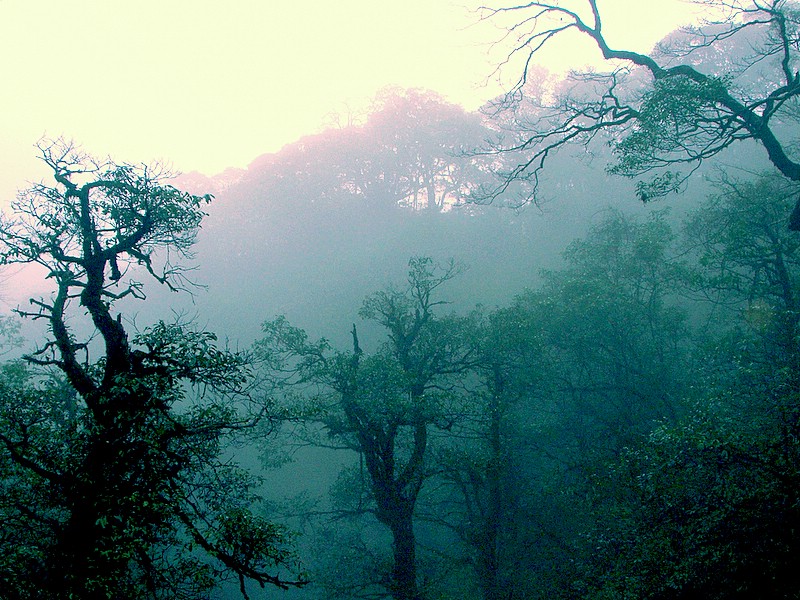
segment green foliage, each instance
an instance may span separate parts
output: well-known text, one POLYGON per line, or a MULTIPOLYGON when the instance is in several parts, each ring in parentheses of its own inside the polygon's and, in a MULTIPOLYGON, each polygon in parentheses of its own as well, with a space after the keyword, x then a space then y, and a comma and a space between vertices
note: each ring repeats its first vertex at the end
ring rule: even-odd
POLYGON ((653 431, 644 445, 628 450, 615 472, 613 485, 628 490, 627 511, 616 515, 619 520, 611 530, 616 532, 599 540, 605 559, 615 566, 605 577, 598 597, 675 598, 701 595, 707 598, 795 598, 798 581, 793 565, 800 543, 795 532, 800 515, 797 509, 797 468, 800 451, 796 435, 788 432, 797 428, 796 399, 774 397, 778 389, 766 389, 745 372, 735 388, 717 398, 703 398, 689 415, 675 426, 661 425, 653 431), (771 395, 776 402, 792 401, 791 410, 764 401, 764 395, 771 395))
POLYGON ((183 379, 192 383, 198 383, 222 390, 237 390, 244 386, 249 376, 249 361, 246 355, 217 348, 215 344, 217 338, 214 333, 205 331, 192 331, 177 323, 167 324, 162 321, 148 328, 132 339, 135 345, 146 348, 145 352, 139 355, 143 369, 153 369, 172 379, 183 379))
POLYGON ((234 508, 220 516, 213 533, 219 548, 246 570, 258 571, 278 567, 294 560, 295 556, 290 544, 291 536, 286 528, 275 524, 246 509, 234 508))
POLYGON ((48 547, 53 541, 53 531, 50 524, 64 518, 64 513, 53 494, 47 476, 56 464, 72 458, 67 443, 70 425, 69 410, 55 389, 47 387, 38 388, 32 384, 29 370, 23 363, 16 362, 0 365, 0 534, 0 588, 18 598, 35 598, 39 592, 36 574, 40 572, 45 561, 48 547), (30 441, 48 440, 47 446, 37 444, 35 454, 24 453, 30 441), (26 461, 14 460, 25 457, 26 461))
POLYGON ((0 263, 39 263, 57 287, 48 299, 32 299, 32 311, 17 311, 23 316, 46 321, 52 337, 23 360, 35 371, 10 363, 0 375, 0 485, 6 493, 0 501, 3 592, 14 598, 182 598, 205 598, 226 578, 237 577, 245 597, 245 580, 282 587, 304 583, 290 576, 298 571, 284 531, 256 515, 255 479, 220 457, 229 441, 253 425, 259 416, 243 412, 254 405, 247 393, 252 380, 248 356, 216 347, 214 334, 189 329, 185 324, 160 322, 130 339, 120 314, 113 314, 118 300, 128 295, 143 297, 142 281, 121 282, 123 275, 145 275, 176 290, 184 271, 166 259, 158 272, 153 259, 174 252, 187 256, 203 215, 201 207, 210 197, 185 194, 159 181, 160 171, 96 161, 63 141, 41 143, 42 160, 53 170, 55 186, 40 184, 21 194, 13 206, 17 215, 0 219, 0 263), (88 315, 92 330, 83 342, 73 330, 75 313, 88 315))
POLYGON ((612 515, 604 527, 598 526, 591 538, 598 549, 596 598, 794 598, 800 583, 792 564, 800 546, 796 533, 798 521, 797 476, 800 457, 799 432, 796 293, 798 289, 796 240, 782 227, 782 216, 794 190, 772 177, 751 182, 722 181, 716 193, 686 221, 686 242, 694 260, 684 274, 694 295, 711 301, 712 317, 705 332, 707 343, 696 351, 702 368, 691 392, 692 408, 676 421, 658 424, 642 443, 630 444, 599 481, 600 493, 615 500, 603 504, 612 515))
MULTIPOLYGON (((730 81, 714 78, 699 80, 679 75, 655 80, 651 89, 643 95, 637 114, 636 124, 631 131, 612 146, 618 162, 610 167, 608 172, 631 177, 636 177, 654 168, 677 162, 684 162, 687 146, 711 145, 720 136, 714 121, 720 117, 719 99, 726 95, 730 81)), ((671 175, 667 180, 662 176, 659 185, 664 186, 678 180, 671 175)))
POLYGON ((98 252, 112 253, 118 250, 133 262, 151 268, 154 249, 167 246, 181 253, 187 253, 194 242, 200 222, 205 214, 201 208, 211 200, 211 195, 199 196, 186 193, 160 181, 167 173, 157 167, 121 165, 108 161, 98 161, 64 140, 43 140, 39 146, 44 161, 56 173, 56 185, 49 187, 42 183, 20 193, 11 207, 25 219, 3 219, 0 223, 2 264, 36 262, 55 270, 70 269, 82 251, 83 237, 76 234, 86 226, 87 208, 98 252))

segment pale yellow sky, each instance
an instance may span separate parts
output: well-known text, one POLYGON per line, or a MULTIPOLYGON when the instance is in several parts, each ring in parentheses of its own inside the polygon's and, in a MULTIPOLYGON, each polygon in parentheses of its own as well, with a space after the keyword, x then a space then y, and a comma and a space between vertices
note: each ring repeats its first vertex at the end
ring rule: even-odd
MULTIPOLYGON (((331 112, 363 108, 379 89, 389 85, 430 88, 472 110, 502 91, 501 86, 484 84, 499 56, 490 52, 489 43, 500 36, 492 25, 473 25, 478 18, 463 7, 479 5, 478 0, 225 0, 0 0, 0 160, 0 203, 5 204, 27 181, 46 176, 35 159, 33 145, 42 135, 70 137, 94 154, 135 162, 163 159, 179 170, 214 174, 229 166, 244 167, 255 158, 322 128, 331 112)), ((601 0, 608 39, 646 51, 661 37, 687 20, 688 8, 682 0, 601 0)), ((587 61, 586 48, 566 46, 548 56, 559 68, 587 61)))

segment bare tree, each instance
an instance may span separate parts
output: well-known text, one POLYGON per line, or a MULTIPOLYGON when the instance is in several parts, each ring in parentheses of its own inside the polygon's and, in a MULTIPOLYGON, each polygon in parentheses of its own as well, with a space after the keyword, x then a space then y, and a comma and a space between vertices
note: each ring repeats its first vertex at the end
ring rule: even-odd
MULTIPOLYGON (((493 197, 503 193, 514 179, 532 180, 534 193, 540 172, 556 150, 572 143, 587 144, 603 131, 609 136, 617 161, 609 170, 613 173, 637 178, 650 174, 637 184, 638 196, 644 201, 677 191, 702 162, 738 142, 752 139, 764 149, 770 162, 788 179, 800 182, 800 161, 790 152, 790 144, 779 135, 781 126, 789 116, 800 93, 800 76, 794 67, 800 51, 800 11, 796 3, 789 0, 694 0, 713 15, 702 27, 686 27, 679 43, 651 55, 611 48, 604 34, 600 0, 556 0, 528 2, 500 8, 484 8, 484 19, 513 18, 505 40, 512 45, 507 59, 523 58, 524 69, 509 97, 520 92, 526 83, 533 59, 542 48, 574 31, 590 39, 614 68, 606 73, 573 73, 571 77, 582 84, 585 95, 564 94, 540 114, 536 127, 522 136, 518 143, 503 149, 524 153, 525 158, 509 172, 504 184, 492 193, 493 197), (705 52, 725 50, 738 43, 748 49, 745 57, 717 71, 697 59, 705 52), (760 75, 757 85, 746 85, 746 78, 758 71, 760 75)), ((791 230, 800 230, 800 201, 788 220, 791 230)))

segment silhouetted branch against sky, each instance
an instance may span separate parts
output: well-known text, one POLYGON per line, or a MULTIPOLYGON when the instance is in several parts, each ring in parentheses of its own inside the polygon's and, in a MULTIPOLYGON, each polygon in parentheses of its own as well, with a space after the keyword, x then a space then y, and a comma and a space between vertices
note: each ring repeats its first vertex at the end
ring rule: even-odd
MULTIPOLYGON (((182 172, 199 171, 211 176, 229 167, 244 167, 263 153, 272 152, 331 123, 330 113, 362 112, 385 86, 429 88, 472 111, 504 91, 507 82, 490 76, 499 56, 497 25, 479 19, 480 0, 377 2, 373 0, 344 0, 337 2, 278 3, 247 0, 202 3, 144 0, 134 5, 116 0, 81 0, 46 3, 11 0, 0 2, 0 66, 6 91, 0 116, 0 158, 0 206, 6 206, 16 191, 49 176, 37 159, 34 145, 42 136, 72 138, 95 156, 112 156, 132 164, 160 160, 182 172)), ((611 11, 608 35, 618 35, 633 47, 648 51, 656 41, 686 20, 686 5, 676 0, 643 3, 639 0, 606 0, 611 11), (622 14, 626 26, 615 29, 610 20, 622 14)), ((541 55, 553 72, 593 58, 571 44, 541 55)))
MULTIPOLYGON (((577 85, 558 92, 552 105, 544 106, 532 131, 507 149, 525 155, 519 166, 511 170, 508 177, 532 182, 532 194, 535 199, 540 173, 550 156, 563 146, 575 143, 587 144, 601 131, 607 131, 616 161, 609 169, 612 173, 640 179, 636 189, 644 202, 680 190, 688 177, 701 164, 738 141, 750 139, 762 146, 774 167, 789 180, 800 181, 800 163, 790 154, 785 141, 780 138, 782 109, 800 95, 800 76, 793 68, 800 43, 800 22, 797 4, 783 0, 743 2, 738 0, 696 0, 694 4, 709 11, 702 26, 686 27, 679 36, 650 53, 612 45, 607 36, 603 0, 555 0, 484 8, 484 19, 501 18, 507 25, 505 64, 519 63, 519 75, 507 98, 516 98, 525 91, 534 57, 559 39, 575 34, 591 42, 607 62, 607 74, 572 74, 572 80, 590 85, 577 85), (729 42, 748 48, 748 55, 732 64, 702 56, 704 51, 722 48, 729 42), (764 72, 756 85, 747 79, 757 70, 764 72)), ((800 202, 790 219, 791 229, 800 229, 800 202)), ((502 185, 496 194, 506 191, 502 185)))

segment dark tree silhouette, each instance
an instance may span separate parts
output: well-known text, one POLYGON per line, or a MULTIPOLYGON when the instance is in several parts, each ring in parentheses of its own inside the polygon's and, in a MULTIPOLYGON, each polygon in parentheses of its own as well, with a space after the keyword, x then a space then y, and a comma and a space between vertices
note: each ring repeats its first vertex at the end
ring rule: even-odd
POLYGON ((156 167, 122 165, 94 159, 63 140, 40 142, 41 159, 51 169, 56 184, 38 184, 20 194, 13 206, 14 213, 0 219, 0 264, 38 264, 56 287, 50 298, 31 299, 31 308, 17 310, 22 316, 47 323, 50 339, 24 359, 29 367, 61 375, 67 385, 46 385, 33 373, 4 377, 0 418, 0 453, 4 490, 15 490, 1 501, 3 555, 15 557, 2 565, 0 581, 8 597, 79 598, 200 598, 225 577, 236 577, 246 598, 246 580, 285 587, 300 582, 278 574, 293 561, 283 530, 253 513, 249 477, 217 460, 225 435, 247 427, 251 421, 232 407, 247 400, 248 364, 246 355, 216 348, 214 334, 161 322, 130 337, 116 304, 125 297, 144 298, 144 276, 177 290, 186 286, 185 271, 171 259, 188 255, 210 196, 189 195, 161 182, 164 174, 156 167))

